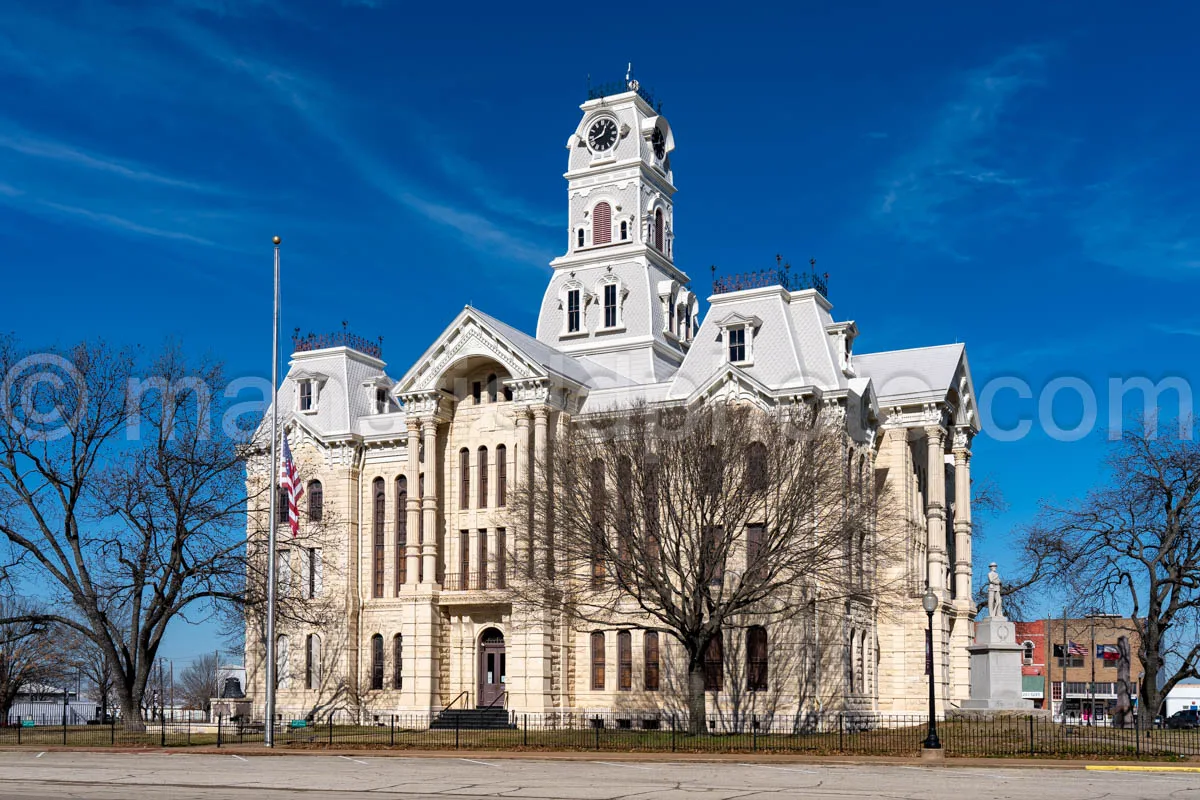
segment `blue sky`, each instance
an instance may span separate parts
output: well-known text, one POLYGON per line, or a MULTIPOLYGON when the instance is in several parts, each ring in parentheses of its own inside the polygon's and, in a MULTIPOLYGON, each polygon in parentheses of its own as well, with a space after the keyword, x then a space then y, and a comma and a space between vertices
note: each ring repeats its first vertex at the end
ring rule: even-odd
MULTIPOLYGON (((1053 378, 1078 378, 1095 389, 1103 422, 1109 378, 1194 376, 1200 317, 1194 299, 1200 273, 1200 161, 1195 156, 1194 34, 1200 13, 1186 4, 1158 5, 1153 13, 1118 3, 892 4, 697 5, 413 4, 392 1, 168 0, 108 4, 45 0, 0 5, 0 260, 5 278, 0 323, 35 346, 93 336, 152 344, 172 335, 194 352, 221 356, 234 376, 268 373, 271 235, 284 236, 284 330, 340 328, 384 338, 385 357, 399 374, 467 301, 530 332, 552 258, 566 246, 564 148, 588 83, 619 79, 632 59, 637 77, 655 90, 676 133, 676 258, 702 291, 712 263, 728 273, 772 266, 776 252, 828 272, 835 316, 857 320, 860 352, 966 341, 977 389, 1008 375, 1028 382, 1036 399, 997 393, 994 417, 1006 428, 1037 411, 1037 398, 1053 378)), ((977 439, 974 471, 999 485, 1009 504, 976 549, 1006 564, 1008 531, 1035 513, 1040 498, 1066 500, 1097 480, 1106 439, 1099 428, 1074 442, 1056 441, 1038 424, 1018 442, 977 439)), ((210 626, 173 632, 165 655, 184 659, 215 646, 210 626)), ((1060 426, 1072 426, 1083 411, 1077 395, 1064 390, 1051 407, 1060 426)))

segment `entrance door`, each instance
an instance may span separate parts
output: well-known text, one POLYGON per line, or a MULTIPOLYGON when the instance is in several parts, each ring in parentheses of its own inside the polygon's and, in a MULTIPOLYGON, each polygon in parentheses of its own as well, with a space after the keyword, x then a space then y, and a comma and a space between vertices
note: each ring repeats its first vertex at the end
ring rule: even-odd
POLYGON ((506 667, 505 646, 503 634, 495 628, 487 628, 480 638, 479 655, 480 653, 477 706, 482 707, 494 706, 502 708, 504 704, 498 701, 505 690, 506 676, 506 667))

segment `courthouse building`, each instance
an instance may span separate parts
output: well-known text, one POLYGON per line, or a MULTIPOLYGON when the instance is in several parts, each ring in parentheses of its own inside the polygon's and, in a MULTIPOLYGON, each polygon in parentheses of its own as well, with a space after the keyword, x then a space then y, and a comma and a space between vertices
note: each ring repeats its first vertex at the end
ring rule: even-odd
MULTIPOLYGON (((665 630, 595 629, 524 605, 508 593, 514 549, 526 533, 507 513, 514 491, 574 418, 610 412, 637 402, 666 408, 739 401, 768 409, 801 403, 832 414, 846 427, 845 457, 893 498, 879 527, 904 531, 903 556, 878 566, 878 574, 904 586, 901 600, 882 604, 868 592, 854 601, 816 602, 788 631, 754 630, 743 657, 768 661, 751 690, 772 693, 780 710, 923 712, 927 701, 924 594, 928 584, 942 601, 934 618, 933 659, 939 706, 966 700, 972 620, 970 445, 979 425, 965 349, 959 343, 886 352, 860 353, 858 324, 834 317, 825 278, 784 268, 697 285, 675 261, 674 131, 644 90, 631 81, 612 92, 591 91, 575 129, 567 133, 567 242, 551 269, 533 336, 467 305, 412 363, 389 369, 378 344, 343 333, 298 338, 278 398, 280 422, 306 487, 300 537, 280 536, 280 587, 292 606, 321 605, 322 612, 280 619, 278 712, 301 716, 354 707, 378 714, 440 711, 447 706, 498 706, 529 713, 666 707, 681 650, 665 630), (701 319, 699 292, 707 294, 707 312, 701 319)), ((261 626, 247 624, 248 692, 261 715, 265 690, 261 626)), ((250 514, 251 552, 262 552, 265 516, 255 505, 250 514)), ((252 491, 265 485, 269 458, 260 451, 248 467, 252 491)), ((732 678, 711 693, 714 706, 738 687, 732 678)))

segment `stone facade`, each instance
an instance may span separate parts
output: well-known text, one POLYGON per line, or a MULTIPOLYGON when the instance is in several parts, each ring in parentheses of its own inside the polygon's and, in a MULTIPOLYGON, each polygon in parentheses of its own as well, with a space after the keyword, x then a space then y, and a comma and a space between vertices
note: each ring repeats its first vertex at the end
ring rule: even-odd
MULTIPOLYGON (((856 355, 856 323, 833 320, 824 280, 786 273, 715 284, 704 321, 689 277, 674 263, 673 131, 635 86, 624 93, 590 99, 568 141, 568 248, 554 263, 534 338, 467 306, 398 381, 389 376, 380 354, 353 342, 300 340, 278 398, 279 417, 307 490, 300 537, 279 536, 290 611, 278 621, 280 677, 277 711, 288 716, 321 715, 344 708, 367 714, 409 713, 494 703, 525 713, 668 708, 677 703, 682 651, 665 633, 658 636, 660 688, 648 689, 647 647, 654 648, 636 613, 627 614, 628 641, 613 628, 597 632, 514 600, 503 588, 530 541, 521 521, 508 514, 508 499, 575 416, 613 411, 636 401, 679 406, 722 401, 755 404, 765 409, 806 403, 844 421, 847 465, 894 499, 877 524, 904 541, 904 557, 877 566, 879 583, 900 586, 898 598, 884 603, 870 590, 856 602, 814 600, 805 612, 770 626, 769 688, 748 694, 738 672, 740 641, 726 640, 726 681, 713 698, 714 713, 856 710, 922 713, 926 705, 924 592, 927 582, 940 598, 933 639, 939 703, 957 704, 968 696, 971 625, 970 441, 978 426, 965 350, 961 345, 856 355), (308 508, 319 482, 322 508, 308 508), (604 685, 594 666, 603 647, 604 685)), ((250 467, 250 551, 261 553, 267 522, 262 500, 268 457, 258 452, 250 467)), ((264 692, 262 625, 247 623, 248 693, 261 714, 264 692)))

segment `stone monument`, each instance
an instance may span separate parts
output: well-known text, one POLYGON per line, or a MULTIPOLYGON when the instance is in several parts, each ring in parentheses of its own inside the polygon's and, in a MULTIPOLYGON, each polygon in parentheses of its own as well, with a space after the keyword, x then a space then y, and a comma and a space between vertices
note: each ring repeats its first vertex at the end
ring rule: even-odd
POLYGON ((1033 709, 1033 702, 1022 698, 1022 681, 1021 662, 1023 646, 1016 641, 1015 625, 1003 615, 1001 589, 1001 583, 995 563, 990 563, 988 577, 988 616, 975 624, 975 642, 967 648, 970 654, 970 699, 963 703, 962 708, 968 711, 1024 711, 1033 709))

